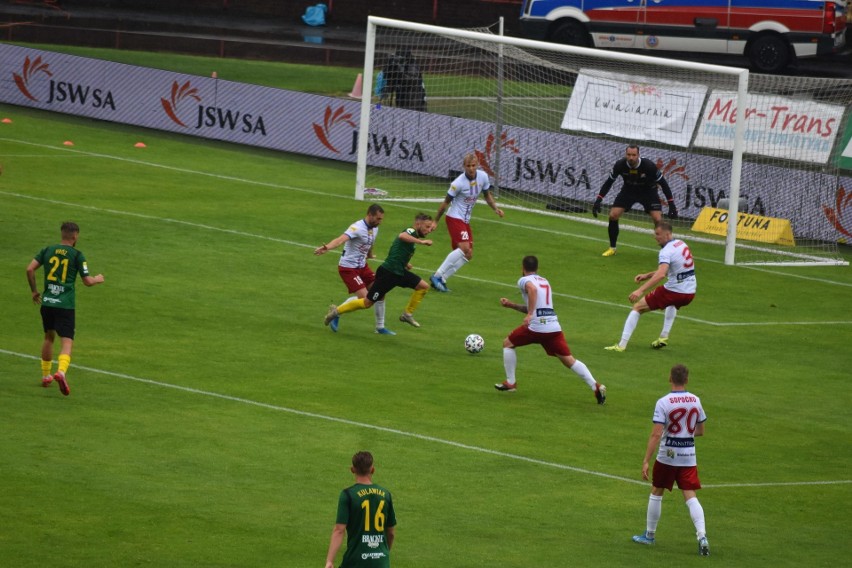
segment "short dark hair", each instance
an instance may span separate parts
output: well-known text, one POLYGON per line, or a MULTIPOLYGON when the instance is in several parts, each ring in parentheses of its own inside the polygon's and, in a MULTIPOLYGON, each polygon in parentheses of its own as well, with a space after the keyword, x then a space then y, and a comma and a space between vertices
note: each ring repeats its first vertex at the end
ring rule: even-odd
POLYGON ((418 213, 415 217, 415 222, 422 221, 430 220, 431 221, 433 219, 431 215, 424 213, 420 212, 422 213, 418 213))
POLYGON ((667 221, 661 220, 656 223, 656 228, 659 228, 667 232, 672 232, 673 230, 673 226, 667 221))
POLYGON ((681 386, 685 385, 688 379, 689 372, 687 367, 682 364, 677 364, 672 367, 670 374, 672 384, 676 385, 681 386))
POLYGON ((384 213, 384 210, 381 205, 377 204, 372 204, 368 207, 367 214, 368 215, 375 215, 378 213, 384 213))
POLYGON ((627 147, 627 149, 634 148, 638 151, 636 152, 640 152, 640 148, 639 145, 635 144, 629 144, 627 147))
POLYGON ((61 229, 61 233, 63 238, 69 238, 80 231, 79 226, 75 223, 70 221, 62 222, 61 229))
POLYGON ((537 257, 532 255, 527 255, 529 256, 524 257, 522 263, 524 270, 528 272, 536 272, 538 269, 538 261, 537 257))
POLYGON ((373 466, 373 457, 371 453, 367 451, 360 451, 352 456, 352 466, 356 475, 366 475, 370 474, 373 466))

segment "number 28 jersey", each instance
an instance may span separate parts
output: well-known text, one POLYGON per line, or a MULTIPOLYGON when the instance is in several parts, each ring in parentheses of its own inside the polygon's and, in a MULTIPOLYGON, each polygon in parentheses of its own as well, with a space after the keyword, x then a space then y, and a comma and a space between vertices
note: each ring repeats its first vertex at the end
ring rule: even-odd
POLYGON ((531 320, 528 327, 531 331, 543 333, 548 333, 562 331, 553 304, 553 291, 547 279, 536 274, 524 275, 519 279, 518 283, 524 302, 528 309, 530 308, 528 295, 526 289, 526 284, 531 283, 537 288, 536 301, 534 316, 531 320))
POLYGON ((653 418, 653 422, 663 424, 663 432, 656 461, 666 464, 676 466, 697 466, 695 449, 694 434, 697 425, 707 420, 706 416, 698 396, 685 391, 674 391, 658 399, 656 404, 653 418))

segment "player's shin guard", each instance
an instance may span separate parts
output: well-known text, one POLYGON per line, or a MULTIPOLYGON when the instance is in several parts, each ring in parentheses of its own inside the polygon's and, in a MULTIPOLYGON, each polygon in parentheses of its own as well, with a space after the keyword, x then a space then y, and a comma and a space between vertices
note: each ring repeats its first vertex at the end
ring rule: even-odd
POLYGON ((668 338, 672 327, 674 322, 677 315, 677 308, 674 306, 666 306, 664 313, 664 321, 660 337, 664 338, 668 338))
POLYGON ((409 314, 413 314, 428 291, 428 287, 423 289, 416 289, 411 295, 408 303, 405 309, 405 313, 409 314))
POLYGON ((641 313, 632 309, 625 322, 621 339, 619 345, 622 347, 626 347, 638 323, 641 313))
POLYGON ((696 530, 696 534, 699 538, 706 535, 705 520, 703 508, 698 501, 697 497, 693 497, 685 503, 689 510, 690 516, 694 524, 696 530))
POLYGON ((342 314, 358 310, 367 309, 364 299, 356 298, 351 298, 336 308, 338 313, 338 314, 342 314))
POLYGON ((619 233, 619 220, 610 220, 608 226, 608 232, 610 243, 610 248, 616 248, 617 241, 619 233))
POLYGON ((661 516, 663 496, 656 496, 652 494, 649 498, 646 519, 648 533, 655 534, 659 520, 661 516))
POLYGON ((58 357, 58 372, 63 373, 61 374, 66 374, 70 365, 71 360, 71 356, 66 354, 60 354, 58 357))
POLYGON ((592 390, 595 390, 597 383, 588 368, 584 363, 579 360, 575 359, 575 363, 569 368, 583 379, 592 390))
POLYGON ((381 300, 374 303, 375 318, 376 324, 376 328, 379 329, 384 328, 385 322, 385 300, 381 300))
POLYGON ((516 382, 515 374, 517 362, 517 356, 514 348, 504 347, 503 350, 503 356, 504 366, 508 383, 514 385, 516 382))

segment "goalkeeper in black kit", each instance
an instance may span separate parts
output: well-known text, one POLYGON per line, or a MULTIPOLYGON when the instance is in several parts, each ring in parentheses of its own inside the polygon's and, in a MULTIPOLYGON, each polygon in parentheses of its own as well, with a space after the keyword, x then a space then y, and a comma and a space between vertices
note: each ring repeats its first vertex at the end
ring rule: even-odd
POLYGON ((592 213, 596 218, 601 211, 602 202, 614 183, 620 176, 623 180, 623 187, 616 197, 610 210, 608 231, 610 246, 602 255, 606 257, 615 255, 619 228, 619 220, 622 214, 636 203, 640 203, 651 217, 655 225, 662 219, 662 207, 657 191, 657 185, 661 187, 668 203, 668 217, 676 220, 678 213, 671 190, 662 173, 650 159, 640 157, 640 148, 636 145, 629 145, 626 150, 626 156, 615 163, 592 207, 592 213))

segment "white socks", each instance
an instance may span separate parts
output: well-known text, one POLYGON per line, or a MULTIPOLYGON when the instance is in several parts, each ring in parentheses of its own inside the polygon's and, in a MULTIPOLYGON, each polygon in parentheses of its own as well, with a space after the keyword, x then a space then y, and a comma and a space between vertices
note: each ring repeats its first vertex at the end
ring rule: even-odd
POLYGON ((662 504, 663 496, 656 496, 652 494, 649 498, 646 521, 647 525, 647 532, 653 534, 656 532, 658 523, 661 516, 662 504))
POLYGON ((703 509, 698 500, 697 497, 693 497, 685 503, 689 510, 690 516, 695 526, 697 538, 701 538, 706 536, 705 519, 703 509))
POLYGON ((459 269, 468 262, 462 250, 457 248, 448 254, 444 261, 434 274, 445 282, 459 269))
POLYGON ((374 306, 375 313, 376 329, 380 329, 384 328, 385 324, 385 301, 381 300, 374 303, 373 308, 374 306))
POLYGON ((575 364, 569 368, 583 379, 586 384, 589 385, 592 390, 595 390, 596 386, 596 382, 594 378, 585 364, 579 360, 575 360, 575 364))
POLYGON ((662 338, 668 338, 675 319, 677 315, 677 308, 673 306, 669 306, 665 308, 664 315, 664 321, 662 330, 660 336, 662 338))
POLYGON ((641 313, 632 309, 625 322, 625 323, 619 347, 626 348, 629 341, 638 323, 641 313))
POLYGON ((503 354, 504 366, 508 383, 512 385, 516 383, 515 373, 517 362, 517 356, 514 348, 503 347, 503 354))

